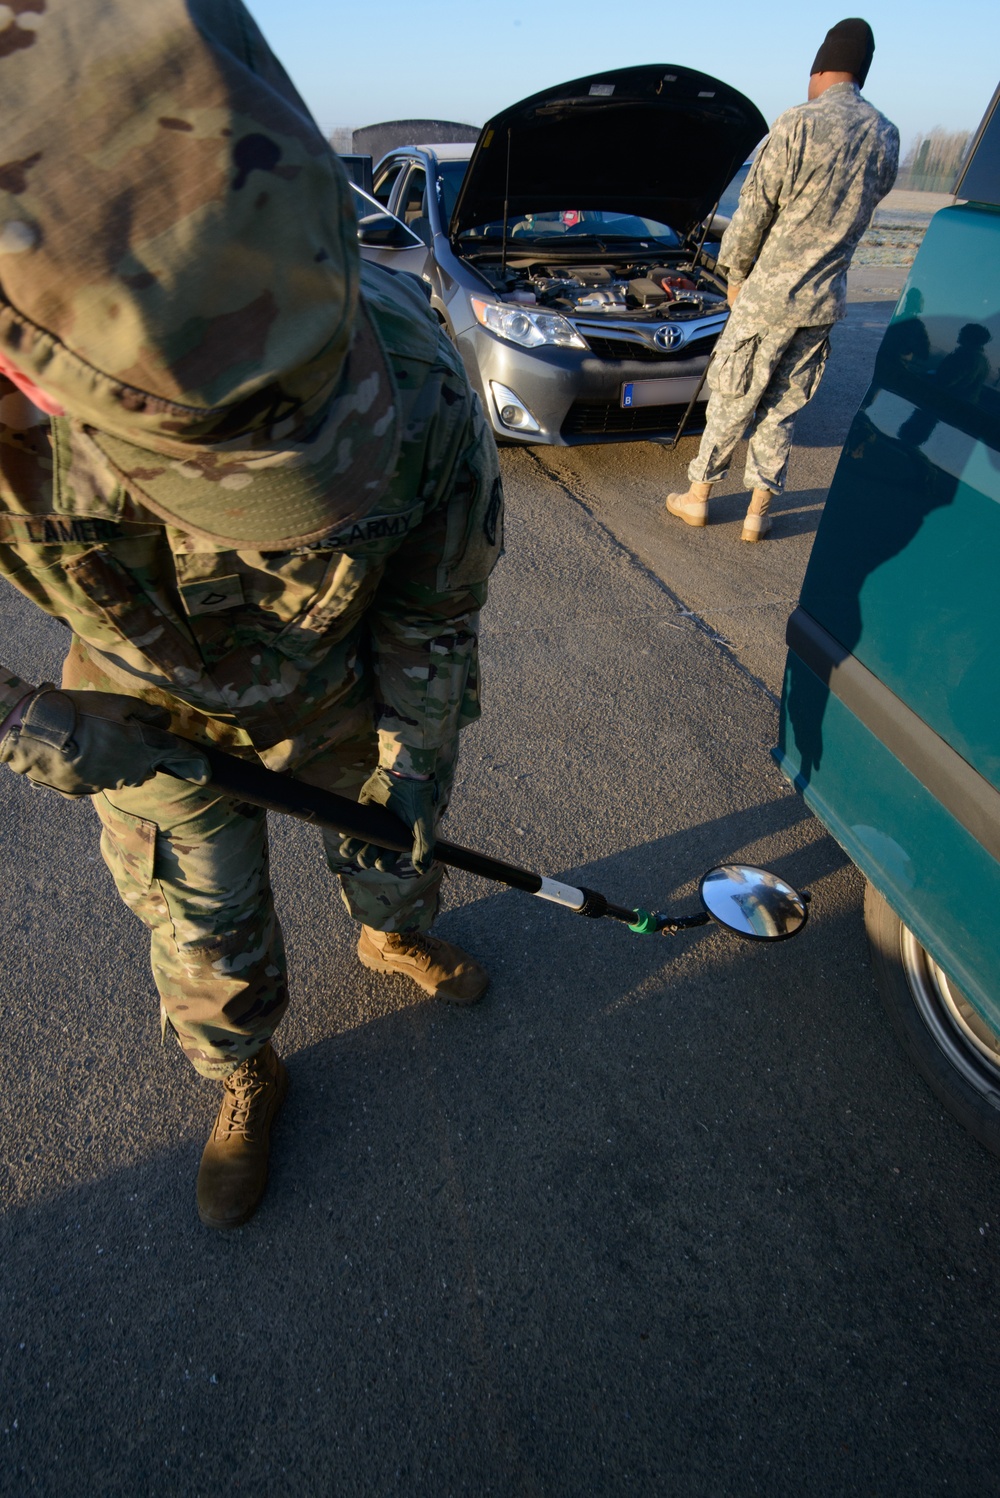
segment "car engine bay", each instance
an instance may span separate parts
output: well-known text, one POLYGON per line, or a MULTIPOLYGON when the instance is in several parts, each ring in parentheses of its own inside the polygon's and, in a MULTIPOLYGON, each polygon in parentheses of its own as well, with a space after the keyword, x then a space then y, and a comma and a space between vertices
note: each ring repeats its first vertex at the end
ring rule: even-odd
POLYGON ((728 305, 720 281, 704 269, 687 264, 663 265, 645 261, 616 264, 570 265, 518 259, 505 264, 478 260, 475 269, 487 280, 500 300, 525 306, 536 306, 569 315, 634 315, 645 313, 659 321, 666 314, 673 320, 685 320, 723 312, 728 305))

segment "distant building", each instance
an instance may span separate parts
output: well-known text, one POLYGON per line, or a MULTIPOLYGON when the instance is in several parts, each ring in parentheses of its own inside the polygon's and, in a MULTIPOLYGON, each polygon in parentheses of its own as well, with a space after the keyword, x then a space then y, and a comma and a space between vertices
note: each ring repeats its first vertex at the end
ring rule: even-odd
MULTIPOLYGON (((354 130, 351 147, 346 148, 356 154, 370 155, 376 163, 388 151, 407 144, 435 144, 445 142, 476 142, 480 133, 479 127, 450 121, 419 119, 407 119, 380 123, 354 130)), ((334 141, 334 148, 340 150, 334 141)))
POLYGON ((329 137, 329 142, 335 151, 340 155, 352 154, 354 150, 352 142, 353 136, 353 127, 348 126, 344 127, 338 127, 332 130, 329 137))

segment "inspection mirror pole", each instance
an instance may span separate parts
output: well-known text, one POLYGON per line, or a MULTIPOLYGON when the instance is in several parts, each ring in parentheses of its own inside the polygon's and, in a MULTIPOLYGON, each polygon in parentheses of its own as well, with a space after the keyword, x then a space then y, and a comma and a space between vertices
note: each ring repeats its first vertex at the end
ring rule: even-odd
MULTIPOLYGON (((636 934, 666 933, 706 925, 711 918, 735 932, 775 940, 778 923, 784 936, 794 934, 806 920, 806 898, 769 872, 739 865, 713 870, 703 878, 701 888, 719 889, 719 897, 710 903, 703 897, 703 910, 689 915, 673 915, 615 903, 598 891, 564 883, 439 838, 435 843, 434 857, 438 861, 547 900, 580 915, 593 918, 609 917, 625 924, 636 934)), ((413 835, 403 823, 383 807, 365 805, 228 754, 212 746, 197 745, 210 767, 212 786, 230 796, 395 852, 410 853, 413 835)))

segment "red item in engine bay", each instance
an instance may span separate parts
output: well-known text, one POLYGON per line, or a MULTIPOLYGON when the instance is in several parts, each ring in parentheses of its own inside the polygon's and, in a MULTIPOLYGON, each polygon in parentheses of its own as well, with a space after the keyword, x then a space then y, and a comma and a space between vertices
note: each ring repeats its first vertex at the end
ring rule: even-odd
POLYGON ((663 289, 671 299, 676 299, 678 293, 688 291, 697 290, 696 283, 688 277, 681 275, 670 275, 658 278, 663 289))

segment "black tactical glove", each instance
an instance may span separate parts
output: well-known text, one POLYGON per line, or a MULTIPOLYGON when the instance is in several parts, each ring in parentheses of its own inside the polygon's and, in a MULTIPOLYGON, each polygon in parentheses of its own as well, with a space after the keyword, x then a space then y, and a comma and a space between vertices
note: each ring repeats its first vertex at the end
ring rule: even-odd
POLYGON ((64 691, 43 683, 11 716, 15 726, 0 730, 0 761, 38 785, 50 788, 67 797, 91 796, 102 790, 141 785, 160 770, 203 785, 211 778, 208 763, 196 747, 163 730, 170 713, 130 696, 94 691, 64 691))
MULTIPOLYGON (((380 767, 366 781, 358 796, 359 804, 375 804, 385 807, 413 831, 413 846, 409 857, 417 874, 426 873, 433 861, 434 835, 438 790, 434 778, 422 780, 403 777, 380 767)), ((359 840, 344 838, 339 849, 341 857, 364 869, 375 868, 385 873, 396 873, 402 855, 359 840)))

